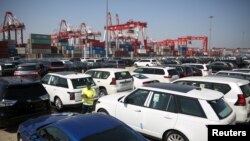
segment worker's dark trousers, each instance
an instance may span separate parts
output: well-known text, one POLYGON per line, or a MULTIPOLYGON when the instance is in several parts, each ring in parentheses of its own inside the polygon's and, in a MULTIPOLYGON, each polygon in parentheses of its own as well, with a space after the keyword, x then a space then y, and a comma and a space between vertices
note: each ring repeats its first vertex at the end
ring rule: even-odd
POLYGON ((82 112, 83 114, 87 113, 91 113, 93 109, 93 106, 91 105, 84 105, 83 103, 82 108, 82 112))

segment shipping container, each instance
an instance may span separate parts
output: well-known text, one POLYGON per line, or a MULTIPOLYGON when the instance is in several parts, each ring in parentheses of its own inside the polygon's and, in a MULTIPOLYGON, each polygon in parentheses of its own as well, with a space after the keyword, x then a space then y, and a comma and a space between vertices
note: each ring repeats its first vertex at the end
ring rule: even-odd
POLYGON ((31 43, 34 44, 47 44, 45 45, 49 44, 50 45, 51 44, 51 40, 37 39, 31 39, 31 43))

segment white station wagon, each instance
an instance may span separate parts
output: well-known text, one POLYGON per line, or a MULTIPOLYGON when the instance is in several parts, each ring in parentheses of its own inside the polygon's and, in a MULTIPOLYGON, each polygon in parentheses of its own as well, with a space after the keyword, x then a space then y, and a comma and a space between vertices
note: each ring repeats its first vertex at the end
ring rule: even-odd
POLYGON ((124 122, 137 131, 155 138, 167 141, 206 141, 208 136, 208 130, 206 125, 222 125, 235 124, 236 117, 235 113, 229 105, 224 101, 222 93, 216 91, 189 86, 184 86, 175 84, 163 83, 153 83, 143 87, 138 88, 130 93, 123 93, 101 97, 97 102, 95 111, 104 113, 115 117, 124 122))

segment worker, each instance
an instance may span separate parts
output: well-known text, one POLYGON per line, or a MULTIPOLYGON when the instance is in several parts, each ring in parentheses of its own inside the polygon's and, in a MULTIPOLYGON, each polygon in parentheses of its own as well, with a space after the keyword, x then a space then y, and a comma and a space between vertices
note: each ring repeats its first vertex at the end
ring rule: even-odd
POLYGON ((95 93, 95 89, 91 87, 91 82, 87 82, 86 87, 82 89, 82 109, 83 111, 81 112, 86 113, 91 113, 93 108, 94 102, 95 93))

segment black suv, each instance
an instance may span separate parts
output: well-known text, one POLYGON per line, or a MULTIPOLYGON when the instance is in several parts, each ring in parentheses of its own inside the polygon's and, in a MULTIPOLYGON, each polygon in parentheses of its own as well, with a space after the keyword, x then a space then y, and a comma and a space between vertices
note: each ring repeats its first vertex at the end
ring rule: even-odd
POLYGON ((16 77, 4 77, 0 78, 0 127, 4 127, 12 125, 15 125, 29 118, 51 113, 50 103, 49 96, 46 91, 42 84, 38 82, 34 82, 28 79, 16 77))

